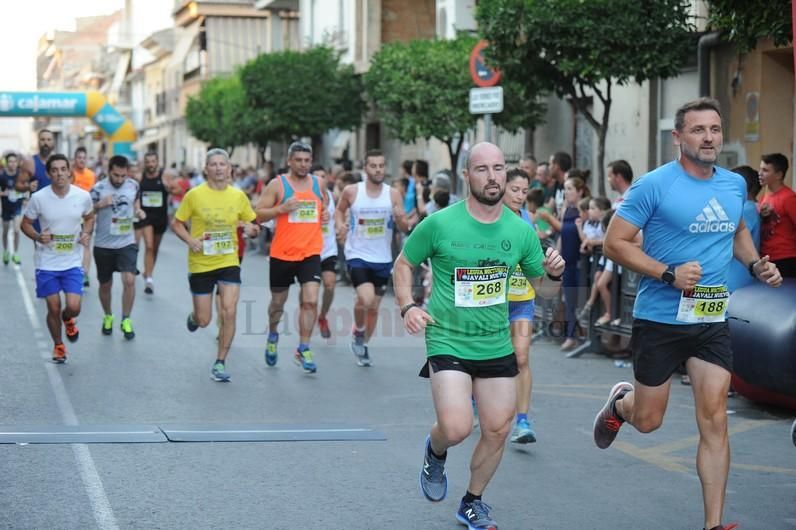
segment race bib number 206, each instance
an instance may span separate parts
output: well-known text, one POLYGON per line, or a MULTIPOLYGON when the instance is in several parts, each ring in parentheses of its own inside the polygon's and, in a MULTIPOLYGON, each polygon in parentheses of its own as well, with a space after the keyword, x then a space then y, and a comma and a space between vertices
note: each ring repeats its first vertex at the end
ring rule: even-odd
POLYGON ((506 303, 506 282, 508 275, 508 268, 504 266, 454 268, 454 299, 456 307, 484 307, 506 303))

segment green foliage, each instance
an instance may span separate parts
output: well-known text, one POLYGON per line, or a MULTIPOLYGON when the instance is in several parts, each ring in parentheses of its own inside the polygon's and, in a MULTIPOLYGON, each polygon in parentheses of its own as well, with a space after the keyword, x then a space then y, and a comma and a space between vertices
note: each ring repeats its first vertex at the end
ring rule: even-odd
POLYGON ((712 27, 719 30, 726 30, 728 39, 736 44, 739 52, 744 53, 755 48, 759 39, 771 37, 777 46, 785 46, 793 41, 791 0, 709 0, 710 11, 709 22, 712 27))
POLYGON ((481 33, 491 44, 486 51, 488 59, 498 66, 507 77, 525 86, 540 86, 570 98, 598 134, 598 184, 600 192, 604 195, 604 153, 612 100, 611 89, 613 84, 625 84, 678 75, 689 51, 693 51, 692 33, 694 29, 689 13, 691 0, 480 0, 475 14, 481 33), (590 94, 600 100, 603 108, 603 116, 595 117, 587 99, 590 94))
POLYGON ((540 82, 561 94, 571 94, 577 85, 598 86, 605 80, 612 80, 619 84, 677 75, 686 55, 693 46, 688 34, 694 29, 689 18, 690 0, 484 0, 479 3, 476 16, 483 35, 492 43, 487 52, 510 77, 523 83, 527 80, 540 82))
MULTIPOLYGON (((474 87, 469 71, 469 56, 478 39, 464 35, 452 40, 418 40, 407 43, 392 43, 386 45, 374 55, 369 70, 365 75, 365 86, 375 105, 382 120, 394 136, 403 142, 412 142, 418 139, 435 138, 447 144, 453 168, 460 148, 463 133, 476 125, 478 116, 469 113, 469 90, 474 87), (454 148, 452 144, 458 134, 459 144, 454 148)), ((504 112, 494 116, 495 123, 513 132, 524 127, 534 127, 540 123, 544 108, 530 84, 526 86, 504 81, 504 112)))
POLYGON ((250 133, 261 141, 270 139, 286 141, 303 136, 316 137, 333 128, 348 130, 360 126, 365 108, 361 78, 355 74, 352 65, 342 66, 339 61, 339 54, 329 48, 317 47, 302 52, 285 51, 260 55, 245 65, 239 72, 248 104, 252 109, 253 115, 249 121, 250 133))
POLYGON ((195 138, 215 146, 222 147, 230 151, 236 146, 251 142, 245 124, 249 113, 246 104, 245 96, 240 80, 236 77, 218 77, 210 80, 203 85, 198 95, 189 99, 186 106, 186 122, 191 133, 195 138))

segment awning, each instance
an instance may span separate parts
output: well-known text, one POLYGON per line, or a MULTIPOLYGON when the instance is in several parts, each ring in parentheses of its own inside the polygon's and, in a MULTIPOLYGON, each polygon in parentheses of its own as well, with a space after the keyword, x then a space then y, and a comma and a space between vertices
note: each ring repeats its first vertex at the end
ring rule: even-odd
POLYGON ((181 67, 184 60, 189 51, 194 40, 198 35, 200 30, 201 20, 197 20, 196 22, 182 29, 175 30, 175 36, 176 44, 168 65, 170 67, 181 67))
POLYGON ((148 147, 149 144, 158 142, 163 139, 169 136, 169 130, 166 128, 152 128, 146 130, 144 134, 135 142, 132 145, 133 150, 138 152, 145 151, 148 147))
POLYGON ((121 53, 119 58, 110 89, 109 96, 116 101, 117 96, 126 77, 130 62, 131 56, 131 52, 127 51, 121 53))
POLYGON ((352 135, 351 131, 340 131, 337 135, 332 143, 330 151, 330 155, 332 159, 340 159, 343 157, 343 153, 348 146, 352 135))

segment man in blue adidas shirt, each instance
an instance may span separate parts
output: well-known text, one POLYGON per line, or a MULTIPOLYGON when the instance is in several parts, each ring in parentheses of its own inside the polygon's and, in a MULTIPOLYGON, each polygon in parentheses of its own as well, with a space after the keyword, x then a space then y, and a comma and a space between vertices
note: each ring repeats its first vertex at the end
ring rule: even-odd
POLYGON ((722 530, 721 521, 730 459, 727 426, 726 405, 732 359, 729 331, 725 316, 729 296, 727 281, 729 266, 734 257, 748 265, 749 273, 774 288, 782 284, 782 278, 775 265, 758 254, 742 217, 743 206, 747 193, 743 177, 715 165, 723 140, 719 105, 714 99, 702 98, 682 106, 676 113, 673 138, 680 151, 679 158, 643 176, 633 184, 611 223, 604 240, 604 252, 608 258, 643 275, 635 304, 631 348, 633 353, 635 385, 622 381, 612 388, 608 400, 594 420, 594 439, 598 447, 607 448, 614 440, 623 422, 628 422, 641 432, 651 432, 661 425, 668 401, 670 377, 684 361, 692 383, 700 437, 697 456, 697 469, 702 485, 706 529, 722 530), (633 241, 639 230, 643 230, 643 249, 636 246, 633 241))

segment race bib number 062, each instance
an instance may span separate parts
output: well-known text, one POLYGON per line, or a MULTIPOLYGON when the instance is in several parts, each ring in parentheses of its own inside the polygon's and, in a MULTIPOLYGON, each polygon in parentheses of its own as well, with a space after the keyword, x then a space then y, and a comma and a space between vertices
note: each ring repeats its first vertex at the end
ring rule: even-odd
POLYGON ((503 266, 454 268, 454 299, 456 307, 486 307, 506 303, 506 282, 508 275, 508 268, 503 266))

